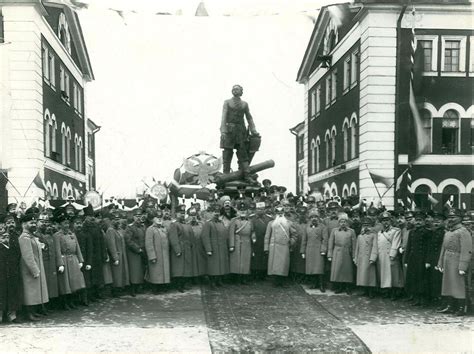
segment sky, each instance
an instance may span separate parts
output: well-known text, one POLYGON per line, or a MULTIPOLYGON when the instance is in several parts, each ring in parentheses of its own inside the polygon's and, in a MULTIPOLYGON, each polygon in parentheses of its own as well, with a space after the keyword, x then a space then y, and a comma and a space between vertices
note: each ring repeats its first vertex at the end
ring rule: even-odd
MULTIPOLYGON (((193 16, 200 1, 188 0, 159 1, 89 0, 89 8, 78 11, 96 80, 86 85, 86 115, 102 127, 96 138, 97 187, 104 195, 125 198, 135 197, 136 191, 143 189, 143 180, 151 185, 152 178, 161 181, 170 181, 176 168, 180 167, 184 158, 203 151, 216 156, 221 156, 219 130, 223 101, 231 97, 231 86, 238 83, 244 87, 244 98, 248 103, 258 131, 262 136, 262 146, 252 162, 256 163, 271 159, 275 160, 275 167, 260 173, 260 179, 270 178, 274 184, 287 186, 290 192, 295 190, 295 138, 288 130, 304 119, 304 86, 296 82, 296 75, 310 37, 319 8, 329 1, 284 0, 232 0, 204 1, 209 17, 193 16), (159 12, 173 15, 155 15, 159 12)), ((236 169, 236 158, 232 167, 236 169)))

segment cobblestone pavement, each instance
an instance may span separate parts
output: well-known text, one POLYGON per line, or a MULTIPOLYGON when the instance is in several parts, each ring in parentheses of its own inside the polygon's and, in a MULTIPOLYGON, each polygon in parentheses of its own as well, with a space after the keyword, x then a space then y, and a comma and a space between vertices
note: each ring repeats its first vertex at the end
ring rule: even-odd
POLYGON ((364 344, 344 323, 333 316, 303 291, 298 284, 290 284, 283 288, 274 288, 269 281, 256 284, 248 285, 228 285, 217 290, 203 289, 203 299, 212 351, 281 351, 304 352, 310 351, 329 352, 368 352, 368 348, 364 344))
POLYGON ((468 352, 474 352, 474 317, 460 317, 436 313, 434 308, 415 307, 406 302, 379 298, 372 299, 358 295, 335 294, 329 290, 324 294, 316 290, 310 290, 304 285, 306 293, 356 333, 373 352, 468 352))

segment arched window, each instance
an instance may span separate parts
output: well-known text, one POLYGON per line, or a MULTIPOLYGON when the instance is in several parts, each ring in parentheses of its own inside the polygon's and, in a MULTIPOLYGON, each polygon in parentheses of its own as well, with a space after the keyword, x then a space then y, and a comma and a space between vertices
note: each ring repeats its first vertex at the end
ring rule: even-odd
POLYGON ((348 153, 349 147, 349 140, 348 127, 345 123, 343 126, 343 162, 348 161, 349 157, 349 151, 348 153))
POLYGON ((352 159, 356 158, 357 154, 357 123, 356 119, 352 119, 350 124, 351 142, 351 154, 350 152, 351 159, 352 159))
POLYGON ((58 188, 56 184, 57 183, 53 183, 52 188, 52 199, 55 200, 59 198, 58 188))
POLYGON ((46 181, 45 183, 46 189, 46 198, 47 200, 51 199, 53 194, 52 187, 50 181, 46 181))
POLYGON ((71 183, 70 183, 67 185, 68 197, 74 197, 74 193, 73 193, 74 191, 71 183))
POLYGON ((62 151, 61 160, 63 164, 66 164, 67 162, 67 152, 66 154, 67 148, 67 133, 66 128, 64 123, 62 123, 61 130, 61 139, 62 151))
POLYGON ((59 17, 58 30, 58 36, 61 42, 68 52, 71 53, 71 43, 69 30, 67 21, 66 20, 64 13, 61 13, 59 17))
POLYGON ((83 138, 79 137, 78 142, 78 168, 79 172, 83 172, 83 144, 82 139, 83 138))
POLYGON ((71 132, 69 127, 68 126, 67 131, 66 147, 67 163, 69 166, 71 163, 71 132))
POLYGON ((441 146, 443 154, 455 154, 459 152, 459 130, 460 120, 458 112, 452 109, 445 111, 443 116, 442 123, 442 129, 441 146))
POLYGON ((415 205, 419 208, 423 210, 431 210, 432 206, 428 198, 428 196, 431 192, 431 190, 429 186, 425 185, 419 185, 415 190, 414 195, 414 199, 415 205))
POLYGON ((316 143, 314 139, 312 139, 310 149, 311 147, 311 174, 314 174, 316 171, 316 143))
POLYGON ((344 184, 342 191, 342 196, 343 198, 347 198, 349 195, 349 188, 347 184, 344 184))
POLYGON ((55 114, 52 114, 51 121, 51 132, 50 130, 51 138, 51 152, 54 152, 54 154, 57 150, 56 140, 57 128, 57 123, 55 114))
POLYGON ((45 156, 50 158, 51 154, 50 138, 51 136, 51 119, 50 114, 48 109, 46 109, 44 115, 44 142, 45 156))
POLYGON ((62 186, 61 199, 66 200, 68 196, 68 187, 66 182, 63 182, 62 186))
POLYGON ((351 183, 350 190, 350 196, 357 196, 358 194, 357 187, 355 183, 353 183, 355 182, 351 183))
POLYGON ((328 134, 326 134, 325 139, 325 149, 326 159, 325 157, 326 168, 328 168, 331 166, 330 161, 330 135, 328 134))
POLYGON ((304 167, 300 167, 298 171, 298 188, 299 192, 304 192, 304 186, 303 188, 304 182, 304 167))
POLYGON ((316 158, 316 172, 319 172, 320 170, 320 144, 321 146, 319 135, 316 140, 316 146, 315 150, 316 158))
POLYGON ((337 165, 336 164, 336 130, 334 129, 331 134, 331 166, 337 165))
POLYGON ((75 169, 78 170, 79 170, 79 153, 78 138, 77 134, 75 134, 74 139, 74 155, 75 169))
POLYGON ((452 206, 458 208, 459 208, 459 189, 456 185, 450 184, 445 187, 442 192, 442 202, 444 206, 447 201, 452 200, 452 206))
POLYGON ((432 151, 432 118, 431 113, 430 111, 426 109, 422 109, 420 113, 421 113, 422 125, 423 125, 424 133, 427 137, 428 142, 428 146, 426 147, 426 151, 429 153, 433 152, 432 151))

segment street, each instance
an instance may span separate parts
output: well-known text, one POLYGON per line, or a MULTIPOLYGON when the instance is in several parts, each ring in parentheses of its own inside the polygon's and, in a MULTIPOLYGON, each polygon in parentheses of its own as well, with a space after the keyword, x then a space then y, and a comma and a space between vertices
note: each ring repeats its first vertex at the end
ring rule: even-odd
POLYGON ((134 298, 126 296, 116 299, 108 299, 76 310, 55 312, 40 322, 0 327, 1 352, 190 352, 255 351, 383 352, 471 352, 473 347, 472 331, 474 327, 473 317, 457 317, 437 314, 431 309, 414 307, 402 302, 393 302, 387 299, 370 299, 354 295, 336 295, 330 291, 324 294, 293 283, 281 288, 275 288, 269 281, 247 285, 227 285, 216 290, 196 286, 190 291, 181 294, 173 290, 161 295, 142 294, 134 298))

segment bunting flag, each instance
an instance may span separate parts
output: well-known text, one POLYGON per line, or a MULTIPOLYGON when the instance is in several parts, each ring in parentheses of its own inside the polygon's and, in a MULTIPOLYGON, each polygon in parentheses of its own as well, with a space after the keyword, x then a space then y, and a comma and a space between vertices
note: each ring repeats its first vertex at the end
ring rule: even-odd
POLYGON ((414 86, 419 83, 415 83, 415 75, 422 70, 419 55, 422 51, 417 49, 415 31, 416 14, 415 7, 413 7, 412 12, 411 45, 410 46, 410 73, 409 96, 409 105, 413 122, 414 132, 410 132, 410 134, 414 134, 414 138, 416 141, 416 147, 409 157, 409 161, 411 162, 419 158, 420 155, 427 152, 429 146, 430 138, 423 127, 423 123, 416 103, 414 86))
POLYGON ((429 192, 427 197, 429 202, 434 206, 438 204, 440 202, 435 198, 433 197, 431 193, 430 194, 429 192))
POLYGON ((389 188, 393 185, 393 180, 387 177, 382 176, 374 173, 369 170, 369 174, 372 180, 374 185, 377 183, 381 183, 385 185, 388 189, 389 188))
POLYGON ((39 171, 33 180, 33 184, 37 187, 45 191, 47 191, 46 185, 41 177, 39 171))
POLYGON ((396 185, 396 189, 398 198, 398 202, 407 208, 413 208, 414 204, 413 199, 413 194, 411 185, 412 181, 411 172, 411 165, 397 178, 396 185))

